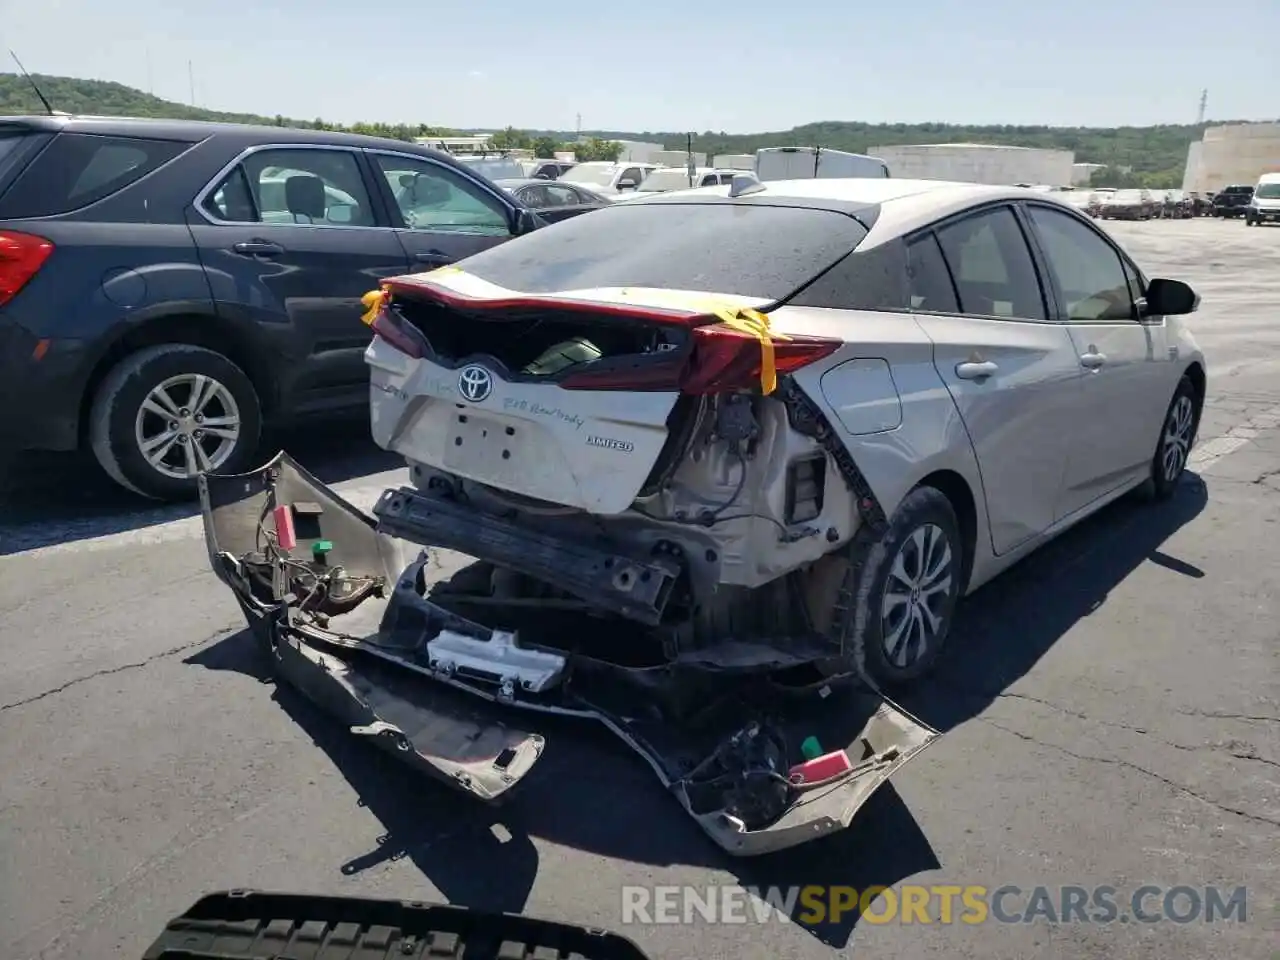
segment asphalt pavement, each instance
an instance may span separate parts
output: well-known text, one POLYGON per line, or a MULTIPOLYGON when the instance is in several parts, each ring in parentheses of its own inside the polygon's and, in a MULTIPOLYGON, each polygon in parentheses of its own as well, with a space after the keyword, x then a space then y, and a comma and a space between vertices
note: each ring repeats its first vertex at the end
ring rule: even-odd
MULTIPOLYGON (((430 899, 537 914, 624 931, 659 960, 822 958, 838 953, 903 958, 1270 957, 1276 944, 1280 867, 1280 545, 1280 229, 1204 220, 1110 225, 1151 273, 1188 279, 1205 299, 1191 323, 1209 358, 1210 397, 1191 474, 1169 505, 1115 504, 968 599, 939 679, 905 701, 945 735, 880 791, 846 833, 764 861, 735 861, 718 853, 624 746, 589 726, 552 723, 546 758, 511 804, 491 813, 399 767, 263 677, 230 596, 211 576, 191 508, 144 506, 74 458, 24 458, 0 490, 0 957, 136 957, 169 918, 212 888, 249 887, 430 899), (1025 894, 1037 887, 1114 885, 1121 900, 1141 885, 1247 888, 1246 918, 1219 922, 901 923, 849 916, 836 923, 622 923, 625 885, 814 885, 1018 885, 1025 894)), ((363 507, 401 474, 356 426, 280 442, 363 507)))

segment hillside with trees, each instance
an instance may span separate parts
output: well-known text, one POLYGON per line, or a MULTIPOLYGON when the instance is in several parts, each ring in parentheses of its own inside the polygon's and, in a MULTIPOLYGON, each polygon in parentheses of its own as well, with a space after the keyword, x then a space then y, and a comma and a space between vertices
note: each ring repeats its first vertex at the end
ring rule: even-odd
MULTIPOLYGON (((1167 187, 1180 185, 1189 143, 1200 138, 1206 124, 1108 128, 1031 126, 975 126, 951 124, 870 124, 853 121, 830 121, 803 125, 786 131, 739 134, 707 131, 693 134, 693 150, 713 155, 750 153, 762 146, 812 145, 863 153, 875 146, 920 143, 964 142, 1072 150, 1078 162, 1104 163, 1110 168, 1094 180, 1098 185, 1167 187)), ((67 113, 208 120, 326 129, 341 129, 404 140, 456 132, 424 123, 336 125, 323 120, 213 111, 168 101, 118 83, 38 74, 35 79, 55 110, 67 113)), ((509 127, 495 132, 495 145, 534 149, 539 156, 548 156, 556 149, 572 149, 584 160, 616 157, 615 139, 659 142, 674 150, 686 146, 685 132, 583 131, 589 140, 577 144, 574 132, 558 130, 518 130, 509 127)), ((43 113, 41 105, 25 77, 0 73, 0 115, 43 113)))

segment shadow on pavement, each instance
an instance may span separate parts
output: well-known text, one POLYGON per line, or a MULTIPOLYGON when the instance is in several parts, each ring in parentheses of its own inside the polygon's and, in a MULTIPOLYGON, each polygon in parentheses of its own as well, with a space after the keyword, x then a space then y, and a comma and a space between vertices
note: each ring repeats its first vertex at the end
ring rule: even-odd
MULTIPOLYGON (((644 762, 604 729, 588 721, 539 716, 536 728, 547 737, 545 755, 511 800, 491 808, 420 776, 368 743, 353 736, 290 687, 276 685, 272 698, 331 760, 386 831, 374 849, 335 868, 350 876, 391 860, 407 858, 448 901, 480 909, 522 912, 539 871, 535 838, 606 858, 656 866, 687 865, 732 875, 722 881, 761 889, 811 886, 888 887, 939 864, 925 836, 890 784, 879 790, 846 831, 810 845, 766 857, 743 860, 723 855, 664 790, 644 762)), ((214 670, 231 670, 268 680, 266 662, 247 629, 187 659, 187 663, 214 670)), ((845 947, 858 920, 855 909, 832 921, 796 925, 836 950, 845 947)), ((623 922, 623 891, 617 890, 617 926, 623 922)), ((806 908, 798 903, 790 915, 798 919, 806 908)))
MULTIPOLYGON (((408 858, 449 901, 479 908, 521 911, 539 871, 535 838, 601 856, 657 866, 689 865, 731 874, 748 887, 888 886, 940 865, 928 841, 891 784, 878 791, 846 832, 776 855, 744 861, 723 855, 661 788, 644 763, 603 729, 585 721, 541 717, 537 728, 549 741, 543 760, 506 805, 492 809, 421 778, 374 747, 355 738, 288 687, 277 686, 273 698, 333 762, 386 831, 375 849, 337 868, 351 875, 390 859, 408 858)), ((1078 621, 1100 607, 1112 589, 1146 560, 1198 579, 1204 573, 1160 548, 1170 537, 1204 509, 1208 493, 1199 477, 1188 476, 1171 502, 1151 506, 1122 501, 1091 518, 980 591, 963 605, 951 646, 934 681, 900 698, 903 705, 940 730, 951 729, 976 715, 1026 673, 1078 621)), ((187 659, 187 663, 268 678, 266 662, 247 629, 187 659)), ((839 950, 847 944, 859 918, 856 909, 833 923, 800 926, 823 943, 839 950)))
MULTIPOLYGON (((0 469, 0 556, 47 546, 146 528, 198 515, 198 504, 160 504, 138 496, 111 481, 89 454, 24 454, 0 469)), ((328 484, 401 467, 404 459, 376 448, 369 436, 367 418, 349 418, 265 436, 255 464, 265 462, 283 448, 328 484)))
POLYGON ((1188 473, 1170 501, 1158 504, 1141 503, 1130 497, 1122 498, 1037 551, 964 601, 933 679, 899 698, 902 704, 927 723, 944 732, 977 715, 1028 672, 1070 628, 1102 606, 1112 589, 1144 562, 1151 562, 1192 579, 1203 579, 1204 572, 1161 549, 1165 542, 1202 512, 1209 501, 1206 485, 1199 476, 1188 473))

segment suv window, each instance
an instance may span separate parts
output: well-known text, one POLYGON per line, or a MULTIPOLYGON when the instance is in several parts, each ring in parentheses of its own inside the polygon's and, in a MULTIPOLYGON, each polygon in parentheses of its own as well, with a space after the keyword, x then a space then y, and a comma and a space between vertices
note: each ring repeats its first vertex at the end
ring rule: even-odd
POLYGON ((637 184, 644 180, 646 174, 638 167, 630 167, 625 169, 618 179, 619 182, 630 179, 637 184))
POLYGON ((1006 206, 972 215, 938 229, 937 238, 955 283, 961 313, 970 315, 1047 320, 1045 303, 1029 248, 1013 211, 1006 206))
POLYGON ((462 175, 442 165, 404 156, 374 153, 375 162, 385 178, 406 227, 437 232, 467 233, 489 236, 510 236, 509 211, 496 198, 462 175))
POLYGON ((343 226, 376 226, 376 220, 356 156, 351 151, 319 148, 261 150, 251 154, 223 179, 202 205, 209 215, 224 222, 343 226))
POLYGON ((1120 322, 1133 320, 1133 307, 1128 278, 1118 252, 1092 229, 1068 214, 1038 206, 1028 206, 1028 212, 1061 295, 1066 320, 1120 322))
POLYGON ((188 149, 191 143, 63 132, 59 134, 17 178, 0 202, 0 219, 50 216, 76 210, 106 198, 139 180, 188 149))
POLYGON ((908 262, 907 267, 911 310, 947 313, 960 313, 959 304, 951 277, 936 236, 931 233, 908 246, 908 262))

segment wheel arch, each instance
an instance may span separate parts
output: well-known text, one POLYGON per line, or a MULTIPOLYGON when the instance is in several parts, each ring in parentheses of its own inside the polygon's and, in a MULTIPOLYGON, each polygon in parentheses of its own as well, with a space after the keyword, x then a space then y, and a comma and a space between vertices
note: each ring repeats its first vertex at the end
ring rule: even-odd
POLYGON ((1206 373, 1202 364, 1197 360, 1190 363, 1184 372, 1184 376, 1190 380, 1195 390, 1197 420, 1202 412, 1206 397, 1207 383, 1206 373))
POLYGON ((223 355, 243 370, 257 392, 264 416, 275 408, 277 400, 269 364, 260 351, 254 350, 252 339, 241 329, 215 314, 188 310, 152 316, 121 329, 103 349, 86 380, 78 411, 78 428, 81 447, 87 443, 91 411, 98 389, 114 367, 127 357, 145 348, 164 345, 185 345, 205 348, 223 355))

